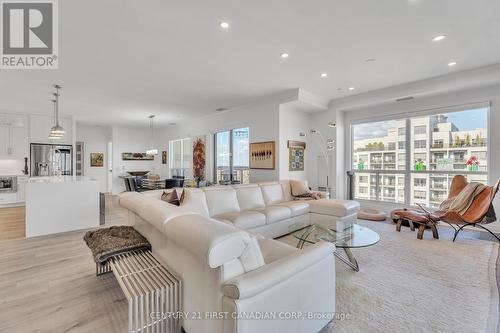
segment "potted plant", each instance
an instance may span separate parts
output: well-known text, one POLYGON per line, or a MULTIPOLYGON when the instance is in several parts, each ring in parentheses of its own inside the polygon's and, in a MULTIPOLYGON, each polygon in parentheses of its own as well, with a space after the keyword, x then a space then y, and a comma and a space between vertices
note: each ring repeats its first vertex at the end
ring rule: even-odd
POLYGON ((478 171, 478 168, 480 163, 477 157, 476 156, 472 156, 468 159, 467 164, 469 171, 478 171))

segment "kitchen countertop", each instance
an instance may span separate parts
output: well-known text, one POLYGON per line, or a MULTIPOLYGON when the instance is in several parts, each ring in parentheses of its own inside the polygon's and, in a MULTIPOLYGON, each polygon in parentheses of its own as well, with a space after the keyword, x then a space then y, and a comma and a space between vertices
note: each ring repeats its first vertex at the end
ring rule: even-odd
POLYGON ((62 177, 54 176, 44 176, 40 177, 33 177, 29 178, 28 183, 55 183, 68 182, 66 183, 75 182, 82 182, 97 181, 94 179, 89 177, 79 176, 60 176, 62 177))

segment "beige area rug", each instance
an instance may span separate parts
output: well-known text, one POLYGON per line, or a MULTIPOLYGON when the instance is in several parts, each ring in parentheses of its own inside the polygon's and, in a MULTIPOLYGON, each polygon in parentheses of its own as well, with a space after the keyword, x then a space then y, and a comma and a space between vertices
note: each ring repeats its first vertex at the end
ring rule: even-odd
MULTIPOLYGON (((496 262, 498 254, 498 243, 473 239, 460 238, 454 243, 449 239, 434 240, 426 234, 424 240, 417 240, 415 233, 404 227, 400 233, 395 231, 395 226, 384 223, 358 221, 359 224, 372 228, 381 235, 380 243, 370 247, 352 250, 360 266, 360 272, 355 272, 336 259, 337 284, 336 289, 336 313, 342 315, 345 319, 334 319, 321 333, 392 332, 396 333, 433 332, 495 333, 497 329, 499 312, 499 299, 496 278, 496 262)), ((297 244, 291 235, 280 239, 288 244, 297 244)))

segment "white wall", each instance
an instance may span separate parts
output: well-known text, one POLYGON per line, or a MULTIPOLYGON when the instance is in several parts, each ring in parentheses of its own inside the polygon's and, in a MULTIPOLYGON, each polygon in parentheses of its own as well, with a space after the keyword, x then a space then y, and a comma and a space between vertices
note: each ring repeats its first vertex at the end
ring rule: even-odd
MULTIPOLYGON (((250 170, 250 182, 257 182, 279 180, 279 176, 281 156, 279 146, 280 127, 279 126, 279 104, 289 101, 289 96, 287 95, 268 99, 248 105, 195 120, 189 123, 166 127, 158 131, 156 142, 159 149, 164 150, 168 147, 169 140, 177 139, 207 134, 207 178, 213 181, 214 177, 214 156, 213 137, 216 132, 236 128, 249 127, 250 142, 272 141, 276 141, 276 166, 275 170, 250 170)), ((161 156, 155 164, 161 168, 161 176, 167 176, 167 166, 161 165, 161 156)), ((288 161, 286 164, 288 168, 288 161)))
POLYGON ((309 142, 310 138, 308 135, 310 128, 310 114, 303 111, 303 110, 288 106, 287 104, 282 104, 279 108, 279 179, 287 179, 308 180, 308 174, 310 167, 309 163, 304 163, 304 171, 289 171, 289 151, 287 141, 290 140, 306 142, 306 148, 304 152, 304 157, 306 160, 311 152, 309 142), (300 137, 299 132, 305 133, 307 137, 300 137))
POLYGON ((76 126, 76 141, 80 141, 84 142, 84 175, 90 177, 99 181, 100 185, 100 192, 107 192, 108 161, 107 143, 111 140, 111 128, 104 126, 100 126, 77 123, 76 126), (98 152, 104 153, 104 163, 103 167, 90 167, 90 154, 98 152))
POLYGON ((113 177, 113 194, 116 194, 125 191, 125 187, 123 179, 118 177, 129 171, 152 171, 158 174, 158 160, 161 164, 161 154, 155 157, 155 161, 122 161, 122 152, 145 152, 149 147, 151 143, 151 136, 150 129, 146 127, 114 126, 112 128, 111 134, 113 145, 113 169, 112 173, 113 177))

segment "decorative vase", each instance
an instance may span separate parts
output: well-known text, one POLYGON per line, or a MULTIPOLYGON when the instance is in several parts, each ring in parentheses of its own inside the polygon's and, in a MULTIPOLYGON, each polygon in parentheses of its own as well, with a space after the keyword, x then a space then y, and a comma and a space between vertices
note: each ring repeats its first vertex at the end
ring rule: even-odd
POLYGON ((25 164, 24 167, 24 175, 28 175, 29 174, 28 163, 28 159, 26 156, 24 159, 25 164))

